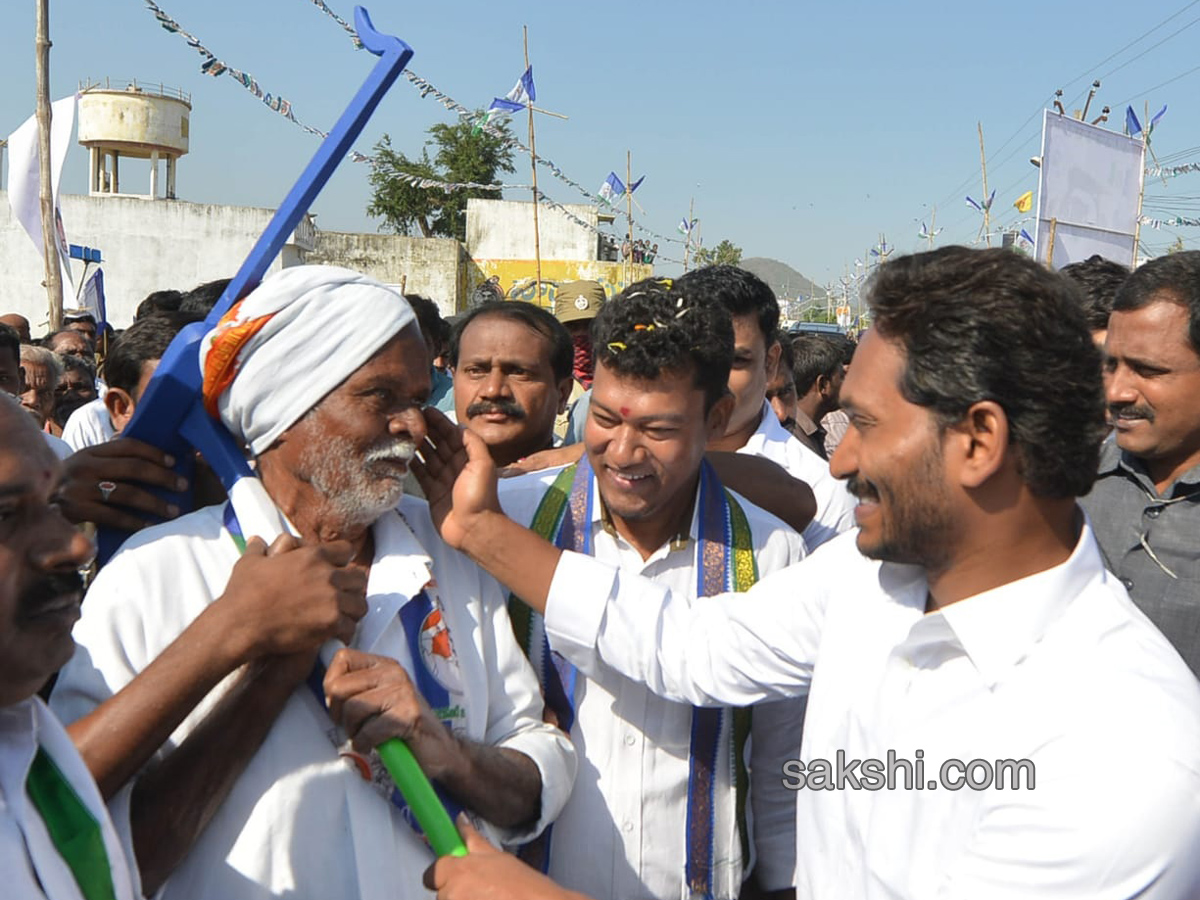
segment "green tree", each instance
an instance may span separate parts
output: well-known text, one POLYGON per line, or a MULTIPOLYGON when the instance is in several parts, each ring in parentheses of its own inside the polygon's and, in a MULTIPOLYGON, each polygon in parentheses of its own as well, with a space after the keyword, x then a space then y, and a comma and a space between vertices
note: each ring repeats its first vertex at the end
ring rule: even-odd
POLYGON ((736 266, 741 264, 743 250, 725 238, 714 248, 698 248, 695 253, 695 257, 697 266, 719 265, 729 265, 736 266))
POLYGON ((404 175, 456 183, 494 183, 501 172, 513 173, 513 155, 507 123, 502 123, 493 130, 476 132, 472 120, 462 118, 451 124, 439 123, 430 128, 419 158, 412 159, 392 147, 389 135, 385 134, 374 147, 375 162, 368 177, 373 193, 367 208, 367 214, 383 218, 383 229, 402 234, 420 234, 424 237, 442 236, 466 240, 466 202, 471 198, 497 198, 498 192, 479 189, 463 189, 449 192, 436 188, 421 188, 399 177, 404 175))

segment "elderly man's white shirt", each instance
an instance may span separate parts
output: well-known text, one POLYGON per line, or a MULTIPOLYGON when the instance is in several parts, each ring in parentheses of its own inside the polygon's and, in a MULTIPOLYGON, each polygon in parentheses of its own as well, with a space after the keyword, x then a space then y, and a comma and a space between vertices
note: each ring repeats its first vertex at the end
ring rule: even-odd
POLYGON ((45 897, 49 900, 84 900, 70 869, 54 844, 42 819, 25 792, 28 773, 40 745, 99 824, 112 875, 117 900, 133 900, 140 895, 140 883, 132 869, 96 785, 71 740, 50 711, 36 697, 0 710, 0 876, 3 880, 0 896, 22 900, 45 897))
MULTIPOLYGON (((560 884, 597 898, 689 898, 685 881, 687 793, 693 706, 661 699, 636 682, 601 664, 576 683, 576 721, 571 733, 579 758, 579 774, 571 797, 553 828, 549 874, 560 884)), ((760 883, 774 889, 794 884, 795 848, 794 796, 780 785, 783 761, 797 756, 804 706, 802 698, 757 705, 753 712, 750 745, 750 827, 760 883)), ((643 575, 687 598, 697 597, 696 545, 700 511, 696 503, 686 545, 665 544, 646 560, 628 542, 602 527, 598 487, 593 483, 591 534, 595 559, 643 575)), ((805 551, 800 535, 781 521, 735 494, 750 527, 759 574, 761 578, 803 558, 805 551)), ((523 525, 531 523, 541 499, 561 469, 500 481, 500 500, 506 515, 523 525)), ((750 870, 734 830, 717 838, 713 881, 716 898, 737 897, 741 872, 750 870)))
POLYGON ((831 475, 828 463, 800 442, 782 426, 769 404, 764 401, 758 429, 737 452, 764 457, 786 469, 790 475, 808 484, 815 496, 817 507, 816 516, 803 532, 805 543, 810 551, 853 527, 855 500, 847 490, 845 484, 831 475))
MULTIPOLYGON (((333 726, 311 690, 302 684, 285 706, 265 740, 198 841, 166 885, 163 897, 247 900, 285 895, 325 900, 427 897, 420 876, 434 858, 397 809, 342 761, 326 732, 333 726)), ((437 537, 424 502, 407 497, 373 526, 375 553, 368 582, 369 613, 360 623, 354 647, 397 659, 411 673, 413 663, 397 610, 434 575, 462 678, 464 716, 454 729, 467 738, 524 752, 538 765, 542 779, 542 815, 537 832, 557 815, 569 794, 574 772, 574 752, 563 733, 542 723, 542 704, 535 675, 515 643, 500 586, 437 537)), ((138 534, 104 568, 88 594, 74 635, 80 648, 61 676, 51 702, 66 722, 78 718, 123 687, 189 625, 223 591, 239 552, 217 505, 138 534)), ((178 746, 212 708, 232 680, 232 675, 206 698, 171 737, 166 753, 178 746)), ((118 827, 128 828, 128 786, 111 804, 118 827)), ((526 840, 532 832, 492 834, 506 840, 526 840)))
POLYGON ((859 555, 851 532, 801 563, 758 583, 750 598, 730 596, 699 604, 577 554, 565 553, 553 579, 546 622, 556 648, 584 668, 611 665, 649 684, 657 693, 695 702, 743 704, 811 689, 800 760, 886 759, 889 751, 912 762, 922 750, 926 784, 947 760, 1031 760, 1035 767, 1035 789, 797 790, 799 898, 1058 898, 1183 900, 1200 894, 1200 686, 1172 647, 1138 610, 1103 565, 1089 526, 1085 526, 1071 558, 1056 567, 926 614, 927 583, 921 569, 871 561, 859 555))

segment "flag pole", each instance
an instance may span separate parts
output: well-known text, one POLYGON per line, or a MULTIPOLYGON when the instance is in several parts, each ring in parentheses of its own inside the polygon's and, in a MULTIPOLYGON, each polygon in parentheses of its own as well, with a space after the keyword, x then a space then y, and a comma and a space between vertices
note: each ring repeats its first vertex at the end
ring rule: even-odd
POLYGON ((986 163, 986 159, 984 151, 984 142, 981 122, 977 122, 981 156, 982 181, 983 185, 984 221, 984 234, 987 247, 990 247, 990 204, 988 201, 988 193, 986 163))
POLYGON ((39 166, 40 185, 39 194, 43 241, 45 280, 48 298, 49 324, 51 333, 60 329, 62 324, 63 292, 51 171, 50 127, 52 113, 49 98, 49 52, 51 45, 48 34, 49 0, 38 0, 36 15, 35 65, 36 73, 36 116, 38 128, 39 166))
POLYGON ((627 206, 627 216, 629 227, 630 255, 630 263, 629 274, 627 278, 627 285, 633 281, 633 255, 634 240, 632 236, 633 227, 632 208, 632 192, 631 187, 632 183, 631 172, 631 151, 627 150, 627 176, 625 184, 626 188, 627 206))
MULTIPOLYGON (((1145 193, 1145 156, 1148 145, 1148 126, 1143 126, 1142 131, 1143 150, 1141 164, 1139 168, 1139 191, 1137 211, 1135 221, 1134 242, 1131 263, 1131 269, 1137 269, 1140 245, 1140 233, 1145 193)), ((1148 123, 1148 103, 1144 114, 1148 123)))
MULTIPOLYGON (((528 127, 532 176, 533 210, 534 238, 536 274, 536 295, 538 304, 541 305, 542 279, 540 253, 540 238, 538 214, 539 200, 538 196, 535 139, 534 132, 534 113, 531 97, 527 103, 528 111, 528 127)), ((525 70, 529 70, 528 35, 527 26, 523 26, 523 33, 525 70)))

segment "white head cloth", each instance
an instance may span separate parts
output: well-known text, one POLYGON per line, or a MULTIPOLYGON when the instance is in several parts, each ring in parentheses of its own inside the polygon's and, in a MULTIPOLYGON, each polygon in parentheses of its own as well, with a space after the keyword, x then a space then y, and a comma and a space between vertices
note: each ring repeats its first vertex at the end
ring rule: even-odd
POLYGON ((334 266, 299 266, 284 269, 265 278, 238 306, 236 316, 212 329, 201 342, 199 362, 203 373, 211 350, 242 324, 264 317, 270 317, 237 351, 233 381, 216 401, 221 422, 256 455, 267 449, 278 437, 363 364, 406 326, 417 321, 414 312, 400 293, 362 274, 334 266))

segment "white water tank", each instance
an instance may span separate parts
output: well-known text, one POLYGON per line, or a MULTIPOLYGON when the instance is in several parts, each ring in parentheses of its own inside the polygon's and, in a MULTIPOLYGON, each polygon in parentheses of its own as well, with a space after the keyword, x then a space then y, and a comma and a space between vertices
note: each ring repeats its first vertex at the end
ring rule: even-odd
POLYGON ((114 82, 106 79, 103 83, 81 84, 78 111, 78 141, 89 149, 90 193, 95 196, 120 194, 120 159, 125 158, 148 160, 150 165, 149 194, 131 194, 152 199, 159 199, 159 163, 165 160, 165 198, 175 199, 176 161, 188 152, 191 97, 183 91, 144 81, 114 82))

